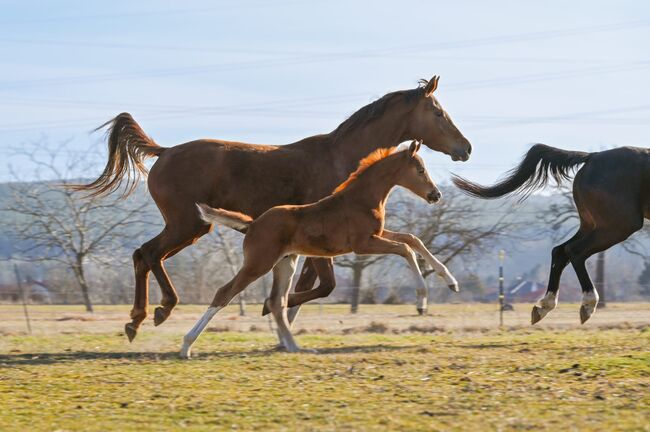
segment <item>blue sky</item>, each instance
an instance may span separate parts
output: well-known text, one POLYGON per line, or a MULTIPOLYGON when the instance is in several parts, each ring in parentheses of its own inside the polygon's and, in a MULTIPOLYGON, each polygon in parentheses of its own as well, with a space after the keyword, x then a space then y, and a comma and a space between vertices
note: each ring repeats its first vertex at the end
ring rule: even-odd
POLYGON ((650 128, 650 2, 633 1, 547 1, 543 2, 481 1, 434 2, 430 1, 185 1, 40 2, 26 1, 0 1, 0 157, 0 181, 12 181, 9 164, 24 178, 34 177, 34 166, 14 151, 39 140, 54 148, 69 139, 68 151, 89 153, 97 163, 96 171, 79 173, 88 176, 98 174, 106 156, 101 135, 87 132, 120 112, 128 110, 160 145, 168 146, 203 137, 276 144, 289 143, 309 135, 331 131, 357 108, 390 91, 415 87, 418 78, 442 75, 437 96, 475 148, 469 163, 451 162, 447 156, 429 151, 424 156, 435 180, 445 181, 451 171, 488 183, 517 162, 532 142, 542 142, 559 147, 593 151, 623 145, 648 147, 650 128))

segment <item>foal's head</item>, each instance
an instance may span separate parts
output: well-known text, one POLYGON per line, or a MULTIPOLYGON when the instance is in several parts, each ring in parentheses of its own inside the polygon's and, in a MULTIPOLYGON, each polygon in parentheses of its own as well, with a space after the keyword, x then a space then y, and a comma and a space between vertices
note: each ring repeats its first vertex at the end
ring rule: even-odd
POLYGON ((442 195, 440 191, 431 179, 425 167, 422 159, 417 153, 421 145, 421 141, 413 141, 407 151, 396 153, 395 157, 401 158, 400 167, 396 176, 396 184, 405 188, 427 201, 429 203, 435 203, 439 201, 442 195))
POLYGON ((469 159, 472 149, 471 143, 463 135, 452 121, 449 115, 433 95, 438 86, 439 76, 434 76, 430 81, 421 80, 422 86, 419 90, 420 94, 410 117, 408 128, 409 135, 416 139, 420 139, 429 148, 446 153, 454 160, 465 161, 469 159))

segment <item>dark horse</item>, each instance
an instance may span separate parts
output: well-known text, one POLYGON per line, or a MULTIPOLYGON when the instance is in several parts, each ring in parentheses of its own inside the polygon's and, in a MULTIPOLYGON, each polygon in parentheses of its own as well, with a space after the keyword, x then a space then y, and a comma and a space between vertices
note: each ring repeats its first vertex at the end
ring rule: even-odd
POLYGON ((584 164, 576 173, 573 185, 573 195, 580 219, 580 226, 576 234, 552 250, 552 262, 546 295, 533 307, 531 320, 534 325, 557 306, 557 295, 561 273, 570 261, 580 281, 583 294, 580 317, 582 323, 586 322, 594 312, 599 299, 585 266, 585 261, 591 256, 623 241, 642 228, 645 218, 650 220, 650 149, 625 147, 594 153, 567 151, 540 144, 531 148, 519 166, 511 171, 506 179, 490 187, 479 186, 455 175, 453 179, 454 184, 473 197, 495 198, 514 193, 527 194, 546 185, 550 176, 558 183, 569 178, 573 167, 584 164))
MULTIPOLYGON (((146 134, 128 113, 121 114, 102 126, 108 126, 108 162, 101 176, 89 185, 77 185, 76 189, 99 195, 110 193, 124 185, 127 195, 135 187, 141 174, 146 174, 143 159, 158 156, 148 175, 148 189, 166 221, 161 233, 138 248, 133 255, 135 274, 135 297, 130 322, 124 327, 131 341, 148 313, 148 274, 153 271, 162 291, 161 306, 155 309, 154 322, 157 326, 166 320, 179 300, 162 262, 195 242, 213 228, 200 218, 195 206, 196 201, 214 207, 243 213, 256 218, 270 208, 281 204, 304 204, 314 202, 328 195, 356 169, 361 159, 376 149, 392 147, 406 140, 419 139, 430 148, 450 155, 453 160, 468 160, 472 147, 433 95, 438 83, 437 76, 414 89, 392 92, 360 109, 329 134, 318 135, 284 146, 249 144, 206 139, 194 141, 168 148, 159 146, 146 134)), ((313 299, 329 295, 335 285, 332 258, 313 258, 306 261, 295 291, 313 291, 313 299), (317 276, 321 282, 317 288, 311 290, 317 276)))

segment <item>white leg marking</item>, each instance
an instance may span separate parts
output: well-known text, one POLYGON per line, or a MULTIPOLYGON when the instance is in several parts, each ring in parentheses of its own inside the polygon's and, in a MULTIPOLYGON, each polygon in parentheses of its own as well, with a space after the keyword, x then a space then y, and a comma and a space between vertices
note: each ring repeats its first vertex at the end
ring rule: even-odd
POLYGON ((274 286, 272 290, 270 302, 270 308, 276 322, 277 326, 276 330, 280 344, 289 352, 295 352, 299 351, 299 347, 296 343, 290 331, 290 326, 287 314, 288 295, 291 285, 292 279, 296 269, 297 259, 297 255, 291 255, 280 260, 274 268, 273 277, 274 275, 274 286))
POLYGON ((405 257, 412 271, 415 281, 416 285, 417 307, 418 311, 422 311, 426 310, 427 306, 427 294, 426 283, 422 275, 418 264, 416 258, 415 253, 409 249, 409 254, 405 257))
POLYGON ((532 325, 539 321, 543 318, 552 310, 557 306, 558 302, 558 298, 556 293, 549 291, 539 300, 533 308, 532 319, 532 325))
POLYGON ((591 317, 595 310, 599 301, 599 295, 594 289, 592 292, 583 292, 582 304, 580 309, 580 313, 581 323, 583 324, 591 317))
POLYGON ((202 317, 198 321, 192 329, 184 336, 183 340, 183 344, 181 349, 180 356, 183 358, 189 359, 191 356, 191 348, 193 344, 214 316, 221 308, 219 307, 209 307, 202 317))
POLYGON ((424 258, 427 263, 447 284, 450 289, 456 292, 459 292, 458 283, 454 277, 449 271, 446 266, 435 257, 430 252, 419 238, 414 235, 415 241, 414 249, 424 258))

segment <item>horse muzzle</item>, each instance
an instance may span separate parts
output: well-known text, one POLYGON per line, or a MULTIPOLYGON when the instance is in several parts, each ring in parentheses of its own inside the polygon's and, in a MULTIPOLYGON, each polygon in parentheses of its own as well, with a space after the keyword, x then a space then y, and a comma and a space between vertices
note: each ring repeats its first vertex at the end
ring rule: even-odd
POLYGON ((431 204, 439 202, 442 196, 441 192, 437 191, 431 191, 427 196, 427 200, 429 204, 431 204))

